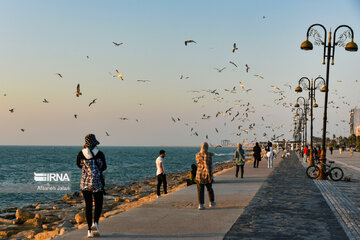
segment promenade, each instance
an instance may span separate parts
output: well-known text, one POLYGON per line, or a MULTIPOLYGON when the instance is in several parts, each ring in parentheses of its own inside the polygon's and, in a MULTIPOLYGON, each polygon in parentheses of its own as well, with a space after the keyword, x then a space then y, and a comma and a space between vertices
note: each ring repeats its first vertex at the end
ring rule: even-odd
MULTIPOLYGON (((219 173, 215 178, 214 188, 217 205, 215 208, 202 211, 197 210, 197 199, 196 186, 190 186, 151 202, 101 221, 100 225, 102 236, 97 239, 358 239, 356 224, 360 215, 356 216, 359 205, 359 180, 360 172, 343 164, 358 168, 359 156, 357 152, 352 158, 344 158, 349 153, 344 153, 340 156, 335 152, 327 158, 337 161, 337 165, 343 168, 345 175, 352 178, 351 182, 339 182, 312 180, 305 176, 305 169, 303 164, 294 153, 289 157, 281 160, 280 153, 274 163, 274 169, 267 169, 267 162, 264 158, 258 169, 254 169, 250 161, 245 167, 245 179, 236 179, 234 175, 234 168, 219 173), (350 212, 354 211, 355 215, 350 212)), ((83 228, 65 234, 55 239, 86 239, 87 228, 83 228)), ((206 207, 208 198, 206 194, 206 207)))
MULTIPOLYGON (((235 168, 226 170, 215 176, 215 183, 213 184, 217 206, 211 209, 208 208, 208 197, 205 189, 205 204, 206 210, 201 211, 197 209, 198 205, 197 200, 197 192, 195 184, 151 202, 111 217, 100 222, 101 234, 103 235, 98 239, 223 239, 227 232, 249 204, 254 196, 256 194, 273 170, 267 168, 267 163, 264 159, 260 164, 259 168, 252 168, 252 162, 246 163, 244 178, 235 178, 235 168)), ((56 239, 72 240, 85 239, 87 234, 87 227, 60 236, 56 239)), ((274 162, 275 169, 278 165, 279 159, 274 162)))

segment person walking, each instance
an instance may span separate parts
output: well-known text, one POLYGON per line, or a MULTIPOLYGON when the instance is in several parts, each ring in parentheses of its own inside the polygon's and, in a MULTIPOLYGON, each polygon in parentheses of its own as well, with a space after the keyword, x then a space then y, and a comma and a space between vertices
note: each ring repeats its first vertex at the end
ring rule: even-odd
POLYGON ((331 156, 333 153, 333 147, 331 146, 329 150, 330 150, 331 156))
POLYGON ((208 143, 204 142, 201 145, 201 149, 199 153, 196 154, 197 171, 196 175, 197 189, 199 206, 198 208, 199 210, 203 210, 205 209, 204 204, 204 188, 206 187, 208 192, 209 198, 209 207, 211 208, 215 206, 216 205, 214 192, 212 186, 213 179, 212 160, 212 154, 208 152, 208 147, 209 149, 208 143))
POLYGON ((80 187, 83 196, 85 201, 86 209, 86 218, 88 226, 88 238, 91 238, 95 236, 100 236, 99 223, 99 219, 102 211, 104 190, 104 184, 105 186, 104 178, 102 172, 106 170, 107 167, 104 153, 100 151, 97 147, 100 143, 96 139, 95 134, 89 134, 85 136, 85 144, 83 147, 82 151, 79 152, 77 156, 77 166, 82 169, 82 173, 80 187), (94 222, 92 225, 92 218, 93 196, 95 203, 94 222))
POLYGON ((233 157, 235 161, 236 169, 235 177, 238 178, 239 169, 241 169, 241 178, 243 178, 244 173, 245 157, 245 153, 243 149, 241 144, 238 144, 238 147, 234 154, 234 157, 233 157))
POLYGON ((309 150, 307 144, 304 149, 304 161, 307 162, 307 159, 309 154, 309 150))
POLYGON ((157 184, 157 196, 158 198, 161 196, 160 191, 161 185, 163 185, 164 193, 165 194, 167 194, 167 187, 166 174, 165 174, 163 161, 165 157, 165 150, 160 150, 159 155, 159 156, 156 160, 156 167, 157 169, 156 174, 158 183, 157 184))
POLYGON ((259 167, 259 163, 261 160, 261 149, 258 142, 256 142, 256 144, 253 149, 254 163, 254 168, 258 168, 259 167))
POLYGON ((273 168, 274 151, 274 150, 273 146, 271 142, 268 142, 268 144, 269 152, 267 153, 268 159, 268 168, 273 168))

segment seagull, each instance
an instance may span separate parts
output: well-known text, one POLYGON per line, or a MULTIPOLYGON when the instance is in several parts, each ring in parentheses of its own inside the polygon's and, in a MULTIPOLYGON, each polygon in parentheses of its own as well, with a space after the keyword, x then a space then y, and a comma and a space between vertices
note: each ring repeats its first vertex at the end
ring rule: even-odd
POLYGON ((14 113, 14 108, 8 110, 12 113, 14 113))
POLYGON ((118 75, 118 77, 122 78, 120 79, 123 80, 124 80, 123 77, 120 72, 116 69, 116 71, 118 75))
POLYGON ((45 99, 44 98, 43 103, 49 103, 47 99, 45 99))
POLYGON ((21 129, 22 132, 26 131, 24 130, 26 129, 21 129))
POLYGON ((77 87, 77 89, 75 93, 77 98, 78 97, 83 94, 80 92, 80 84, 78 84, 77 87))
POLYGON ((240 80, 240 84, 243 89, 245 88, 245 87, 241 81, 240 80))
POLYGON ((280 88, 274 85, 271 85, 271 87, 277 90, 280 90, 280 88))
POLYGON ((150 82, 150 80, 138 80, 136 81, 145 83, 146 82, 150 82))
POLYGON ((172 120, 175 124, 176 121, 174 117, 171 117, 172 120))
POLYGON ((223 69, 213 68, 215 69, 220 73, 221 72, 225 69, 227 68, 225 67, 221 68, 223 69))
POLYGON ((74 114, 75 119, 77 119, 77 114, 74 114))
POLYGON ((262 18, 265 19, 267 17, 263 16, 262 18))
POLYGON ((108 132, 106 132, 106 136, 110 136, 108 132))
POLYGON ((189 45, 187 44, 190 43, 197 43, 193 40, 186 40, 185 42, 185 46, 189 45))
POLYGON ((229 63, 235 65, 233 66, 238 67, 234 62, 230 61, 229 63))
POLYGON ((117 47, 123 44, 124 43, 119 43, 113 42, 114 46, 117 47))
POLYGON ((61 78, 63 78, 62 74, 58 73, 55 74, 57 75, 61 78))
POLYGON ((236 43, 234 43, 233 46, 232 51, 233 53, 237 50, 239 49, 236 47, 236 43))
POLYGON ((260 75, 256 74, 254 76, 259 78, 264 79, 264 77, 260 75))
POLYGON ((206 139, 208 139, 208 135, 206 135, 206 139))
POLYGON ((250 68, 247 64, 245 66, 246 70, 247 74, 250 68))
POLYGON ((126 118, 123 117, 118 119, 122 120, 128 120, 128 118, 127 118, 126 118))
POLYGON ((91 100, 93 101, 89 103, 89 108, 92 104, 96 103, 96 100, 98 99, 93 99, 95 100, 91 100))
POLYGON ((216 145, 215 148, 215 150, 220 147, 223 147, 220 145, 216 145))
POLYGON ((87 59, 89 59, 89 56, 87 56, 87 59))
POLYGON ((215 130, 218 134, 218 129, 216 128, 215 129, 215 130))

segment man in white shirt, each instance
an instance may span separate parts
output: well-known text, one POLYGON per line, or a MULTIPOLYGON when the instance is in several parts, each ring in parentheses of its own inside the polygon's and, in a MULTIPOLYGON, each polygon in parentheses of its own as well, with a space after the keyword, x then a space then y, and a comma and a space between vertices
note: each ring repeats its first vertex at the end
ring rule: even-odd
POLYGON ((157 187, 157 193, 158 199, 160 196, 160 188, 163 183, 164 193, 165 194, 167 194, 167 186, 166 175, 164 169, 163 160, 165 157, 165 151, 160 149, 159 156, 156 160, 156 166, 157 170, 156 174, 158 182, 157 187))

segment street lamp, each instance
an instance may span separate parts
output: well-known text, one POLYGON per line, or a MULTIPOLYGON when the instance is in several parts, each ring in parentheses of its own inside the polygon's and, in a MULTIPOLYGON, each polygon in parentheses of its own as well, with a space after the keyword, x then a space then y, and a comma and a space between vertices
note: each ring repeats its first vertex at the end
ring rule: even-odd
POLYGON ((298 97, 296 103, 293 105, 297 108, 299 108, 301 104, 303 105, 303 113, 302 115, 304 119, 303 119, 304 121, 303 126, 305 131, 304 132, 304 148, 307 143, 307 113, 309 105, 305 98, 303 97, 298 97), (300 101, 300 100, 304 100, 303 101, 302 103, 300 101))
MULTIPOLYGON (((322 163, 326 163, 326 141, 327 111, 328 98, 329 86, 329 80, 330 60, 332 60, 331 65, 334 65, 335 50, 335 46, 345 46, 345 50, 352 52, 356 52, 358 50, 358 46, 354 41, 354 35, 353 30, 350 26, 346 25, 341 25, 336 28, 333 35, 333 40, 332 38, 331 29, 329 33, 328 40, 327 42, 327 30, 323 25, 319 24, 313 24, 308 28, 306 36, 306 41, 303 42, 300 47, 303 50, 313 50, 313 44, 308 40, 309 36, 313 36, 315 40, 315 44, 324 46, 323 55, 323 64, 325 64, 325 58, 327 59, 326 74, 326 81, 325 88, 322 89, 325 93, 323 123, 322 146, 322 150, 320 160, 322 163), (322 42, 321 37, 317 31, 313 27, 317 26, 321 27, 324 31, 324 39, 322 42), (336 32, 341 28, 347 28, 348 30, 342 33, 336 42, 336 32), (346 44, 345 45, 345 41, 351 36, 351 41, 346 44)), ((322 168, 319 179, 326 179, 322 168)))
POLYGON ((321 87, 325 86, 325 81, 322 77, 318 77, 310 80, 309 78, 305 77, 300 78, 298 82, 298 85, 295 90, 296 93, 302 92, 303 88, 309 92, 310 106, 310 135, 310 155, 308 164, 310 166, 314 164, 313 161, 313 107, 317 108, 318 106, 316 103, 315 94, 315 90, 320 88, 321 87), (315 105, 313 102, 315 99, 315 105))

